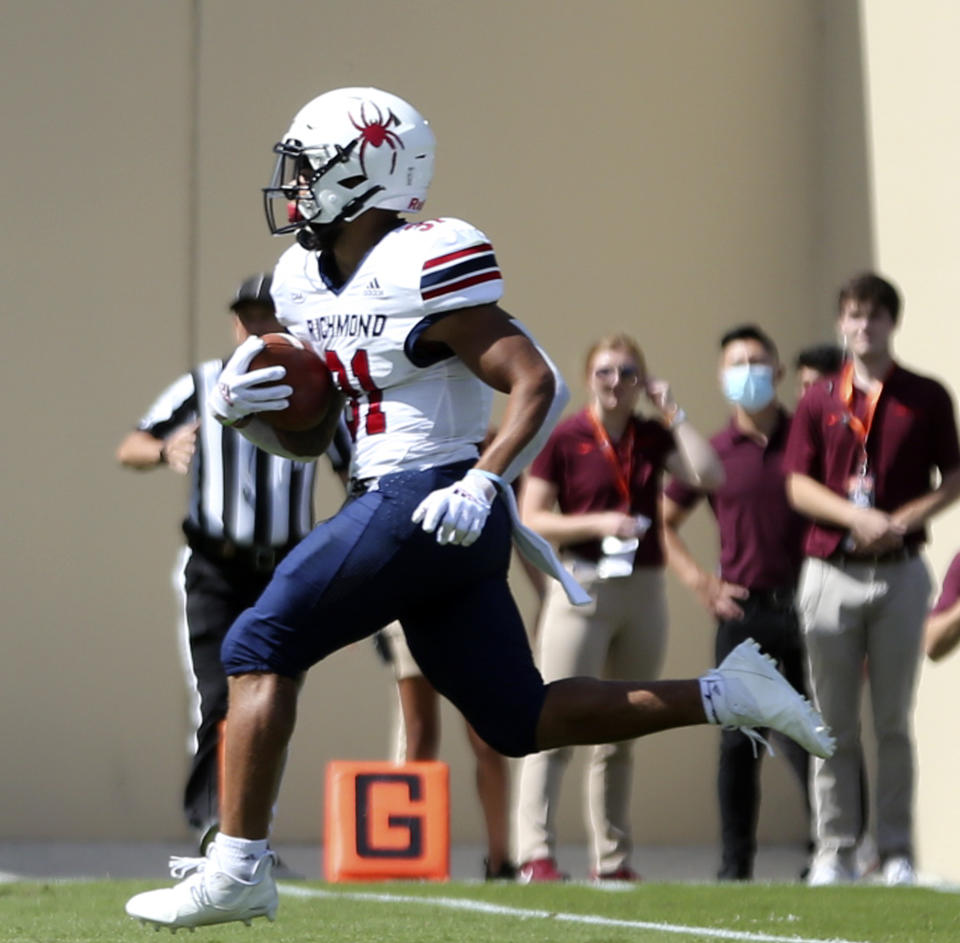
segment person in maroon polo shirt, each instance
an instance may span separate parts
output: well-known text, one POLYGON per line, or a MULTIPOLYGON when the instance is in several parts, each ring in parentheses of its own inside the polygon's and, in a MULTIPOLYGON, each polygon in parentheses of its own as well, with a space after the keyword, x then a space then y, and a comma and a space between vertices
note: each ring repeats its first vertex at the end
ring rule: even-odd
POLYGON ((844 349, 837 344, 829 343, 823 343, 806 347, 797 352, 794 358, 794 366, 796 373, 796 400, 800 399, 809 387, 825 376, 833 375, 839 371, 844 361, 844 349))
MULTIPOLYGON (((790 507, 786 499, 782 460, 791 418, 777 398, 776 388, 784 372, 775 344, 767 334, 754 325, 743 325, 727 331, 720 340, 720 385, 734 412, 728 425, 709 440, 724 466, 725 482, 711 494, 674 479, 665 490, 663 504, 664 539, 669 565, 718 621, 714 650, 718 665, 738 643, 751 636, 774 658, 793 687, 805 691, 804 653, 793 599, 802 558, 803 518, 790 507), (710 574, 699 565, 677 531, 704 496, 716 516, 719 533, 719 572, 710 574)), ((760 756, 749 741, 730 730, 722 733, 717 783, 721 826, 722 856, 719 880, 750 880, 753 876, 760 791, 760 756)), ((777 742, 798 778, 807 805, 808 753, 794 743, 777 742)))
MULTIPOLYGON (((589 606, 575 606, 548 585, 538 629, 537 663, 546 681, 586 674, 621 679, 637 676, 659 677, 665 651, 667 618, 658 504, 663 469, 668 468, 693 485, 711 488, 722 482, 723 471, 715 454, 677 406, 665 381, 649 381, 642 351, 633 339, 622 334, 600 340, 587 351, 585 370, 590 406, 559 424, 531 466, 520 503, 523 522, 559 546, 564 563, 594 600, 589 606), (634 413, 643 394, 662 415, 662 419, 643 419, 634 413)), ((629 818, 633 740, 593 747, 587 773, 587 798, 593 874, 596 879, 635 880, 637 876, 630 866, 631 830, 629 818)), ((557 880, 563 877, 555 863, 555 811, 563 774, 573 750, 567 747, 527 756, 521 769, 517 823, 518 857, 521 881, 557 880)))
POLYGON ((863 664, 866 657, 877 743, 876 840, 885 882, 891 885, 914 883, 912 808, 914 776, 911 714, 931 581, 920 551, 926 539, 925 522, 960 496, 960 450, 951 396, 939 382, 904 369, 892 358, 891 337, 899 319, 900 297, 893 284, 870 272, 850 279, 838 293, 838 329, 849 356, 840 373, 811 387, 799 405, 789 435, 784 465, 790 504, 811 519, 806 535, 798 602, 815 702, 839 739, 836 754, 828 761, 814 761, 815 857, 808 880, 813 886, 853 880, 859 797, 859 714, 863 664), (931 487, 933 469, 940 471, 940 485, 931 487))
POLYGON ((960 642, 960 553, 957 553, 951 562, 944 578, 939 598, 927 618, 924 633, 926 654, 932 661, 939 661, 953 651, 960 642))

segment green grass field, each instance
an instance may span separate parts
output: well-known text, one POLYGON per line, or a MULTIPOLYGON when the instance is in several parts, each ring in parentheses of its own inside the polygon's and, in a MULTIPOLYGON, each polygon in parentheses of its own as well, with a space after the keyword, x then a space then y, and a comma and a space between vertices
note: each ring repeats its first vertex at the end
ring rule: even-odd
MULTIPOLYGON (((652 943, 703 941, 833 941, 837 943, 954 943, 960 939, 960 895, 927 889, 891 889, 871 887, 809 889, 799 885, 736 885, 644 884, 620 892, 581 885, 418 884, 332 885, 313 882, 282 882, 280 910, 275 924, 258 918, 250 929, 238 923, 196 930, 196 943, 336 941, 340 943, 506 943, 617 943, 640 940, 652 943)), ((121 943, 164 939, 124 914, 123 907, 129 895, 158 885, 152 881, 99 881, 95 882, 25 882, 0 885, 0 943, 121 943)))

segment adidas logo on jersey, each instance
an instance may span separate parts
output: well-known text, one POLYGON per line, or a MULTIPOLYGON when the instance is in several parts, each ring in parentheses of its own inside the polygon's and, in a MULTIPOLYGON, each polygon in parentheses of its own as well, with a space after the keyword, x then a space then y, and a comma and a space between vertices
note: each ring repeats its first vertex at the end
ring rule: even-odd
POLYGON ((378 297, 383 295, 383 291, 377 278, 375 276, 363 287, 362 294, 366 296, 378 297))

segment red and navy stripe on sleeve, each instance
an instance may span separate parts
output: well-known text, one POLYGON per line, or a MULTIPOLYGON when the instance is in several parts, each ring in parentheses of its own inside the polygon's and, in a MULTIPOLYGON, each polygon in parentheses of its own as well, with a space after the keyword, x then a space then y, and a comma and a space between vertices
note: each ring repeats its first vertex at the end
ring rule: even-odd
POLYGON ((487 243, 482 243, 427 260, 424 264, 420 284, 421 295, 424 300, 434 299, 445 295, 458 293, 470 287, 484 282, 501 279, 501 273, 491 245, 487 243))

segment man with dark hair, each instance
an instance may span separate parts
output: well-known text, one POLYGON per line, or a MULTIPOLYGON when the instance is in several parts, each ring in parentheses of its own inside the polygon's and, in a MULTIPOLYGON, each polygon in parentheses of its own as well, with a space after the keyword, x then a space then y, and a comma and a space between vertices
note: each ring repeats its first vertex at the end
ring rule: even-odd
MULTIPOLYGON (((779 662, 780 669, 796 688, 805 689, 803 655, 794 597, 802 555, 803 519, 787 504, 781 463, 791 419, 777 398, 776 387, 784 374, 773 339, 755 325, 742 325, 726 332, 720 340, 719 382, 733 412, 729 424, 710 440, 726 472, 723 485, 711 493, 693 489, 674 479, 665 491, 663 517, 668 562, 716 620, 715 658, 718 665, 744 638, 753 637, 779 662), (701 499, 706 498, 719 524, 720 564, 717 573, 706 571, 694 558, 678 533, 680 527, 701 499)), ((721 880, 748 880, 753 877, 759 797, 760 758, 743 738, 725 731, 721 738, 718 787, 722 840, 721 880)), ((806 802, 807 753, 784 739, 782 750, 797 775, 806 802)))
POLYGON ((885 311, 892 325, 896 325, 899 318, 901 303, 899 292, 889 281, 871 272, 864 272, 852 277, 842 284, 838 292, 838 310, 843 312, 851 303, 877 311, 885 311))
POLYGON ((762 346, 768 355, 779 365, 779 355, 777 347, 770 336, 758 326, 753 324, 742 324, 727 331, 721 336, 719 344, 721 355, 734 341, 753 341, 762 346))
POLYGON ((868 273, 849 280, 839 292, 838 328, 849 357, 836 378, 814 385, 801 400, 789 434, 785 462, 789 502, 809 519, 798 599, 813 692, 820 709, 839 737, 835 756, 814 763, 814 794, 817 850, 808 883, 835 884, 854 879, 853 859, 860 823, 860 695, 866 658, 877 743, 877 845, 887 885, 914 883, 912 809, 914 774, 910 720, 930 588, 928 571, 920 552, 926 539, 925 523, 960 496, 960 449, 951 397, 939 382, 904 369, 892 358, 891 343, 900 308, 898 291, 882 277, 868 273), (940 486, 930 488, 934 468, 939 472, 940 486))
POLYGON ((839 371, 842 365, 844 357, 842 348, 835 344, 826 343, 814 345, 802 349, 795 355, 794 364, 797 376, 797 399, 799 399, 813 383, 826 376, 831 376, 839 371))

